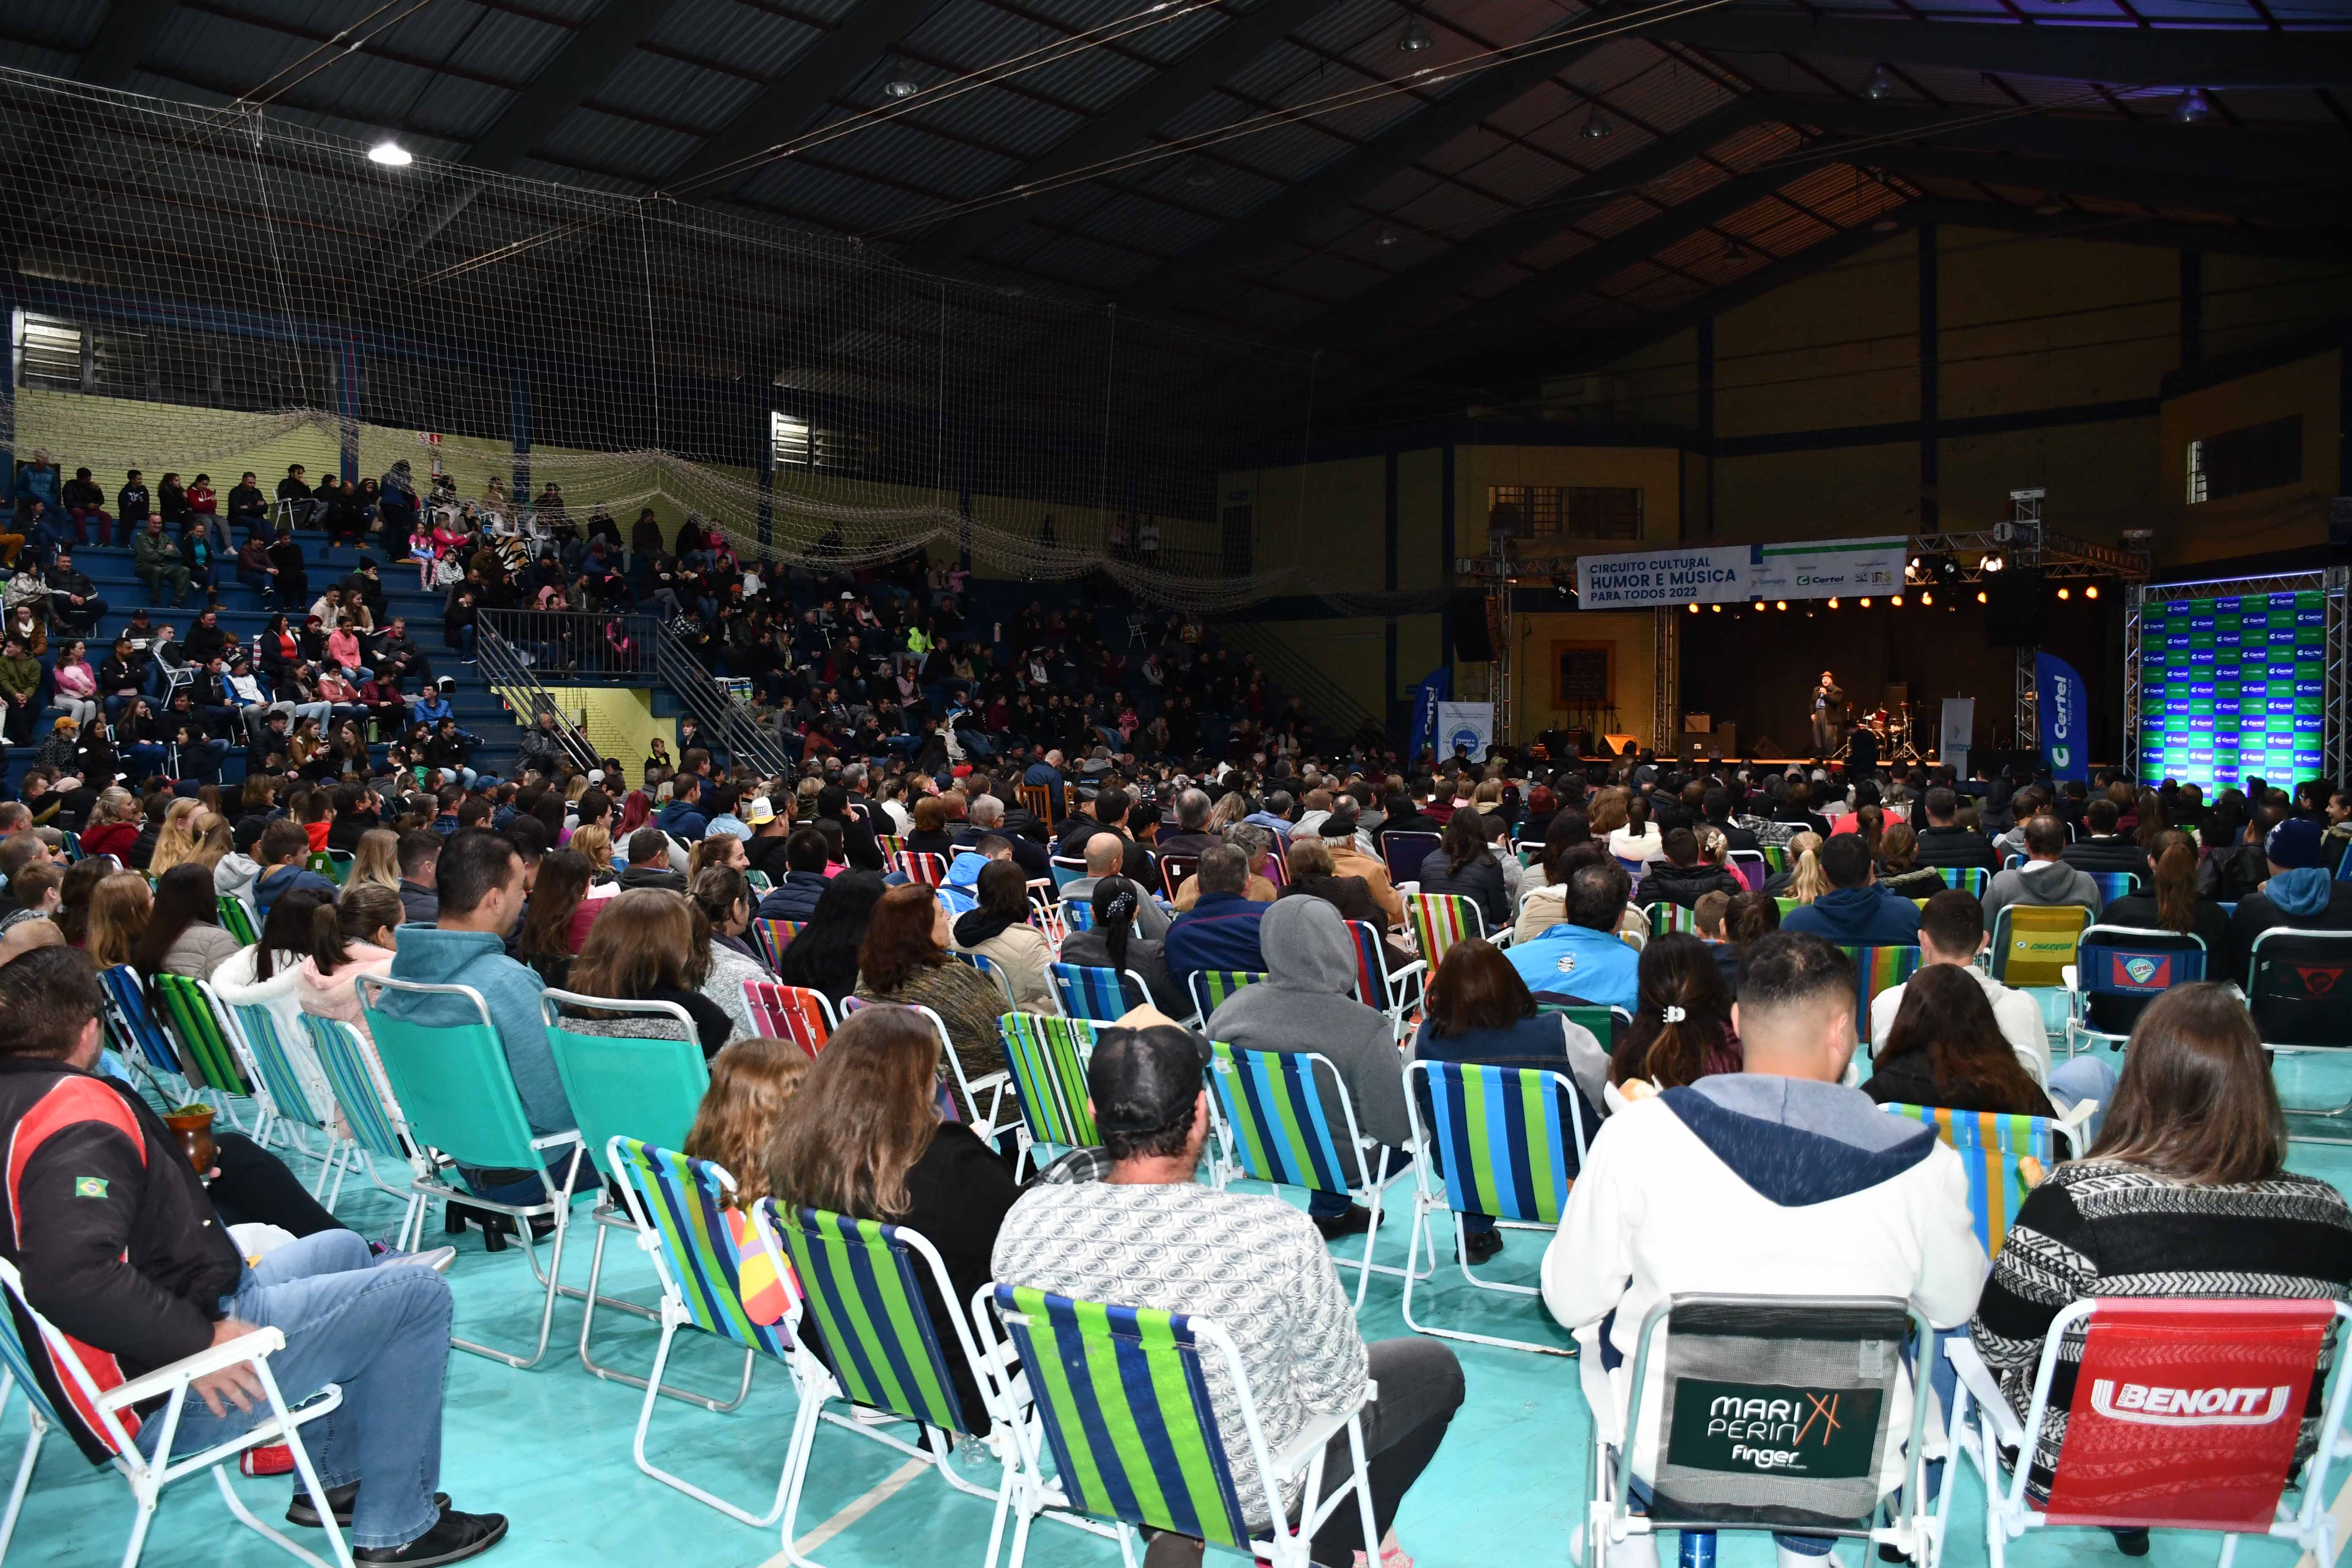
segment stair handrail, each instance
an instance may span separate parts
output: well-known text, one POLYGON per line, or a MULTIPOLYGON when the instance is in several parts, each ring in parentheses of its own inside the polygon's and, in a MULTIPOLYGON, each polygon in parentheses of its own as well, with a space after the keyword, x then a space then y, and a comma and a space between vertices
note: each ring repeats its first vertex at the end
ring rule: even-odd
POLYGON ((478 619, 476 626, 476 654, 482 674, 494 691, 517 690, 524 696, 528 710, 518 717, 526 731, 535 724, 537 713, 544 710, 555 715, 557 735, 567 754, 584 773, 602 764, 595 749, 517 651, 493 626, 478 619))
POLYGON ((660 679, 733 760, 751 762, 763 777, 788 778, 794 765, 775 739, 719 690, 716 679, 665 625, 660 626, 656 640, 656 658, 660 679))

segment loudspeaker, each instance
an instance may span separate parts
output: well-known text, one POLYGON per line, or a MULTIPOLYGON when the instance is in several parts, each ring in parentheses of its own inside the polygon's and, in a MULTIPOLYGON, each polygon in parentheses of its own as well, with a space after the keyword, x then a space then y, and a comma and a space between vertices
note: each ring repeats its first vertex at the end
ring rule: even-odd
POLYGON ((1488 595, 1483 590, 1469 588, 1456 590, 1450 604, 1454 645, 1450 656, 1458 662, 1491 662, 1495 659, 1494 645, 1489 631, 1487 609, 1488 595))
POLYGON ((1990 646, 2034 647, 2042 642, 2049 606, 2045 583, 2039 571, 2012 570, 1985 575, 1982 581, 1988 602, 1987 638, 1990 646))

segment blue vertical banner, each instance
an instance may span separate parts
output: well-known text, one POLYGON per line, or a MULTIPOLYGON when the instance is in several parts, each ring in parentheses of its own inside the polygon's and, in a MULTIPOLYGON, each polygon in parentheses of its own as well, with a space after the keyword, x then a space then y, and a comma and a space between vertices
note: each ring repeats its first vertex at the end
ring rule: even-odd
POLYGON ((2087 780, 2086 696, 2081 676, 2068 662, 2045 651, 2036 651, 2036 702, 2041 755, 2054 781, 2087 780))
POLYGON ((1451 697, 1452 668, 1449 664, 1433 669, 1418 685, 1415 695, 1406 759, 1409 764, 1419 757, 1424 748, 1434 743, 1438 729, 1438 705, 1451 697))

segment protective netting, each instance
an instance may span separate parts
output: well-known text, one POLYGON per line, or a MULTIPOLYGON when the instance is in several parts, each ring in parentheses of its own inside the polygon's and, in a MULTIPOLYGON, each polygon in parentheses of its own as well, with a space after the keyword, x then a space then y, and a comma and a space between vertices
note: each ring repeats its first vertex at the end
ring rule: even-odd
POLYGON ((575 519, 605 510, 626 530, 645 505, 671 525, 688 511, 727 531, 744 557, 864 565, 924 543, 968 552, 984 573, 1054 581, 1103 570, 1148 600, 1206 612, 1236 608, 1285 588, 1293 564, 1221 506, 1220 474, 1304 436, 1313 417, 1312 362, 1021 289, 917 274, 848 241, 657 195, 643 199, 425 163, 380 167, 362 146, 249 109, 209 110, 0 70, 0 204, 12 265, 0 269, 16 361, 12 397, 0 404, 0 446, 118 484, 121 470, 210 472, 223 492, 250 468, 266 491, 294 460, 320 473, 374 477, 407 458, 421 494, 437 473, 457 498, 530 504, 551 482, 575 519))

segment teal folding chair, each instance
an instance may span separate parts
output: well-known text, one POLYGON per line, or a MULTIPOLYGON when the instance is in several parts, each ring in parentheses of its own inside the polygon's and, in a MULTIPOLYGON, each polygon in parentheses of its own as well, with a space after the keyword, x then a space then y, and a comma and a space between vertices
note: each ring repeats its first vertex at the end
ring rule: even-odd
POLYGON ((1100 1137, 1088 1106, 1087 1067, 1096 1041, 1096 1026, 1087 1021, 1010 1011, 999 1018, 1000 1037, 1012 1075, 1022 1117, 1013 1173, 1018 1180, 1024 1163, 1040 1167, 1071 1149, 1098 1145, 1100 1137))
POLYGON ((1268 978, 1265 972, 1234 972, 1205 970, 1192 973, 1187 978, 1187 991, 1195 1006, 1194 1026, 1205 1030, 1212 1016, 1227 1000, 1249 985, 1268 978))
POLYGON ((534 1279, 545 1287, 536 1344, 526 1357, 453 1336, 452 1345, 526 1370, 543 1359, 551 1333, 571 1208, 585 1154, 576 1128, 541 1135, 532 1132, 513 1081, 499 1033, 481 994, 465 985, 425 984, 377 975, 362 975, 355 984, 379 1058, 416 1141, 464 1167, 533 1172, 545 1195, 543 1203, 509 1203, 487 1199, 436 1173, 414 1184, 424 1195, 510 1217, 534 1279), (551 1255, 546 1270, 541 1270, 530 1219, 543 1217, 553 1221, 551 1255), (548 1156, 568 1152, 560 1185, 546 1171, 548 1156), (386 1001, 396 1003, 399 1013, 385 1012, 386 1001))
POLYGON ((801 1568, 819 1568, 797 1548, 795 1525, 814 1441, 826 1422, 931 1466, 950 1487, 995 1504, 986 1562, 994 1562, 1018 1481, 1018 1449, 1010 1440, 995 1444, 1001 1479, 992 1490, 966 1480, 950 1460, 955 1441, 976 1435, 976 1426, 958 1398, 948 1357, 961 1355, 992 1425, 1019 1426, 1021 1417, 995 1367, 984 1357, 940 1258, 929 1241, 909 1228, 805 1207, 791 1210, 763 1200, 753 1218, 789 1265, 803 1296, 803 1321, 824 1347, 824 1361, 803 1357, 800 1405, 787 1451, 782 1557, 801 1568), (836 1401, 919 1425, 925 1447, 916 1447, 877 1426, 835 1415, 827 1407, 836 1401), (929 1280, 949 1321, 939 1323, 926 1303, 919 1279, 929 1280))
POLYGON ((1522 1296, 1539 1295, 1538 1287, 1480 1279, 1468 1265, 1465 1215, 1485 1215, 1504 1229, 1556 1232, 1572 1184, 1586 1159, 1589 1135, 1600 1123, 1565 1072, 1496 1065, 1415 1060, 1404 1068, 1404 1086, 1416 1150, 1414 1213, 1405 1272, 1402 1311, 1405 1324, 1418 1333, 1557 1355, 1574 1355, 1573 1342, 1550 1344, 1431 1326, 1412 1319, 1413 1266, 1426 1239, 1433 1269, 1437 1245, 1430 1222, 1440 1213, 1451 1214, 1461 1275, 1476 1289, 1522 1296))
POLYGON ((320 1162, 319 1176, 312 1188, 314 1195, 322 1190, 331 1164, 337 1160, 339 1137, 329 1108, 316 1102, 310 1087, 296 1065, 288 1042, 280 1034, 276 1016, 266 1004, 220 1004, 252 1079, 260 1087, 264 1110, 255 1142, 268 1142, 270 1134, 284 1130, 289 1148, 320 1162), (308 1141, 316 1138, 315 1149, 308 1141))
MULTIPOLYGON (((1307 1568, 1311 1540, 1352 1493, 1365 1541, 1376 1540, 1361 1422, 1361 1406, 1375 1392, 1369 1384, 1349 1408, 1317 1415, 1277 1456, 1260 1422, 1245 1364, 1224 1329, 1205 1317, 1063 1298, 1031 1288, 994 1283, 974 1303, 992 1300, 1034 1401, 1035 1424, 1022 1428, 1024 1478, 1044 1475, 1039 1436, 1052 1455, 1061 1500, 1079 1516, 1066 1522, 1113 1525, 1124 1561, 1132 1564, 1138 1531, 1169 1531, 1283 1568, 1307 1568), (1239 1432, 1238 1455, 1229 1444, 1206 1376, 1206 1357, 1223 1373, 1239 1432), (1324 1490, 1324 1457, 1331 1437, 1347 1433, 1351 1465, 1343 1479, 1324 1490), (1305 1489, 1297 1524, 1285 1502, 1285 1486, 1303 1474, 1305 1489)), ((1047 1495, 1032 1485, 1020 1491, 1009 1568, 1024 1568, 1029 1526, 1047 1495)))
POLYGON ((1113 1022, 1150 1000, 1150 991, 1140 976, 1131 971, 1124 972, 1056 963, 1047 968, 1063 1016, 1102 1024, 1113 1022))
MULTIPOLYGON (((303 1016, 307 1036, 326 1076, 349 1136, 338 1140, 331 1152, 338 1164, 333 1191, 339 1196, 345 1172, 357 1169, 380 1189, 404 1203, 404 1214, 394 1245, 408 1251, 419 1247, 425 1201, 415 1184, 433 1169, 433 1161, 413 1142, 398 1106, 380 1082, 364 1041, 351 1024, 307 1013, 303 1016), (385 1181, 374 1163, 379 1159, 394 1162, 404 1170, 409 1181, 400 1186, 385 1181)), ((331 1195, 325 1205, 331 1211, 335 1202, 331 1195)))
POLYGON ((748 1398, 755 1365, 762 1354, 782 1363, 799 1387, 796 1334, 800 1306, 791 1270, 762 1237, 750 1215, 736 1205, 737 1182, 723 1167, 638 1140, 614 1135, 604 1152, 604 1165, 615 1180, 639 1242, 661 1282, 660 1335, 648 1378, 626 1380, 645 1388, 633 1443, 634 1459, 642 1472, 744 1523, 772 1526, 783 1512, 791 1468, 783 1468, 769 1508, 757 1515, 653 1464, 646 1456, 646 1440, 659 1393, 669 1393, 719 1414, 732 1413, 748 1398), (693 1329, 744 1352, 740 1388, 730 1402, 683 1393, 662 1382, 679 1329, 693 1329))
MULTIPOLYGON (((611 1000, 551 989, 542 993, 540 1016, 583 1143, 601 1177, 616 1173, 604 1163, 608 1148, 615 1138, 634 1138, 665 1150, 683 1147, 709 1084, 709 1073, 692 1017, 676 1003, 611 1000), (667 1028, 663 1035, 599 1033, 577 1015, 583 1009, 613 1015, 622 1026, 667 1028)), ((629 1212, 608 1196, 591 1211, 596 1228, 578 1343, 582 1366, 598 1377, 642 1387, 644 1380, 594 1361, 589 1350, 594 1313, 600 1303, 650 1319, 658 1314, 635 1302, 598 1294, 606 1245, 613 1229, 634 1226, 629 1212)), ((691 1402, 707 1403, 693 1395, 670 1390, 691 1402)))
POLYGON ((1406 1172, 1377 1176, 1368 1155, 1378 1144, 1361 1134, 1345 1083, 1331 1060, 1315 1053, 1255 1050, 1212 1041, 1209 1083, 1219 1121, 1220 1155, 1212 1169, 1213 1181, 1221 1190, 1238 1178, 1342 1195, 1367 1207, 1370 1216, 1361 1259, 1334 1258, 1336 1266, 1359 1269, 1355 1305, 1360 1311, 1371 1272, 1400 1275, 1405 1270, 1373 1263, 1386 1186, 1406 1172))
POLYGON ((354 860, 352 851, 324 849, 310 853, 306 862, 307 868, 328 878, 340 888, 347 881, 354 860))

